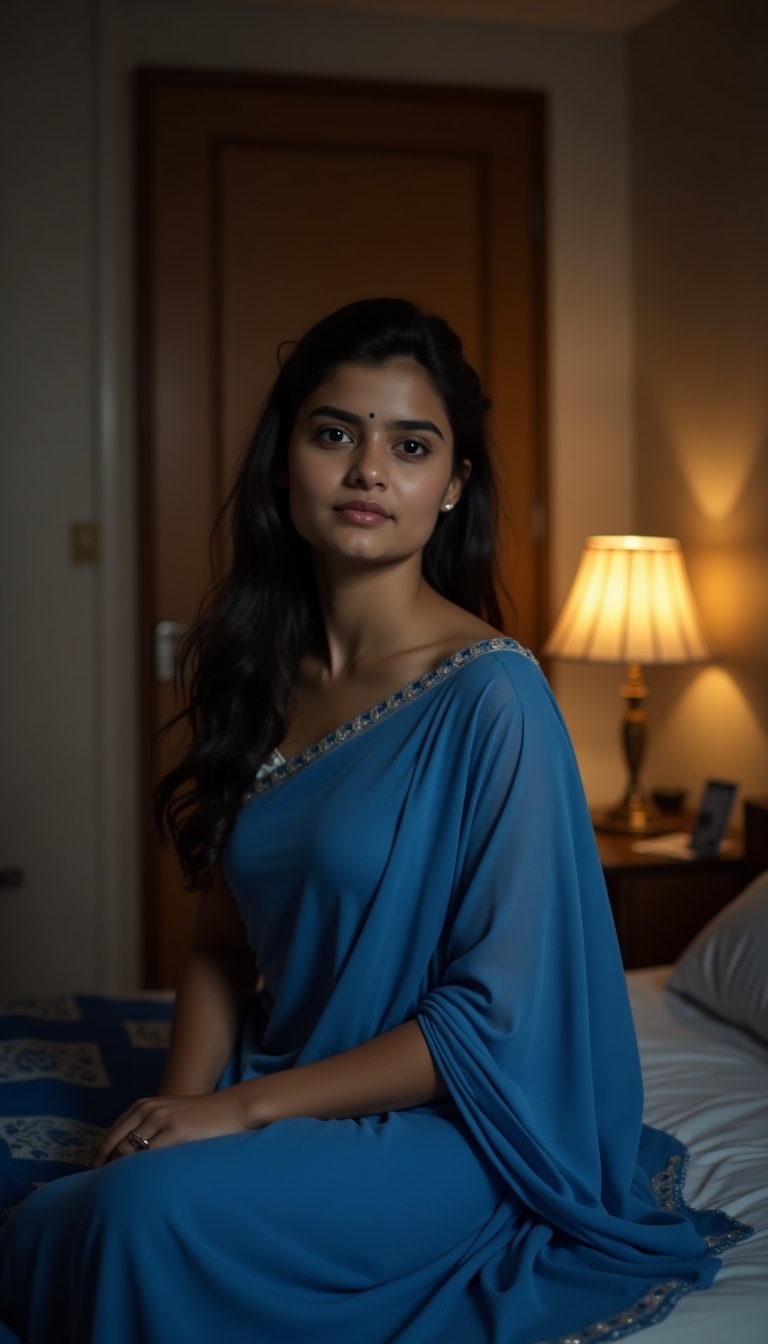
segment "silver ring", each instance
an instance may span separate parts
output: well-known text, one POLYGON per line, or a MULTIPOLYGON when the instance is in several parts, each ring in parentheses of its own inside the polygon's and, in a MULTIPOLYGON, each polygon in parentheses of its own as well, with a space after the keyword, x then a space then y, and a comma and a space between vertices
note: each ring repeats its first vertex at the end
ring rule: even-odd
POLYGON ((140 1150, 146 1150, 150 1149, 150 1143, 135 1130, 130 1130, 126 1136, 135 1149, 140 1150))

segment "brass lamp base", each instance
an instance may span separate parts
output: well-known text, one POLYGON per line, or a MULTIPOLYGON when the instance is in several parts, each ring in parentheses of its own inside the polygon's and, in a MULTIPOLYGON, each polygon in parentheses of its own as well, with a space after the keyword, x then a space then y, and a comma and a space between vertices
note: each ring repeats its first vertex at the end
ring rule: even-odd
POLYGON ((629 774, 629 783, 625 796, 619 805, 613 809, 592 814, 593 825, 598 829, 643 837, 675 831, 679 822, 661 813, 654 803, 645 797, 640 790, 638 776, 645 745, 646 720, 642 703, 649 693, 639 664, 632 662, 620 691, 626 703, 622 729, 622 734, 629 774))

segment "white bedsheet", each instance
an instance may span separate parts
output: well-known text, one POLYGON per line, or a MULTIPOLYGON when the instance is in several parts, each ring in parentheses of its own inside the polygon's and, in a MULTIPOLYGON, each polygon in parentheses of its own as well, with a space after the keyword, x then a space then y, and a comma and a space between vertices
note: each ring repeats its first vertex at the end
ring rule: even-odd
POLYGON ((768 1344, 768 1051, 755 1039, 710 1017, 676 996, 663 993, 672 967, 659 967, 629 973, 627 977, 640 1046, 646 1093, 645 1120, 652 1125, 669 1131, 686 1144, 691 1152, 684 1193, 688 1204, 720 1209, 755 1228, 754 1236, 725 1252, 715 1284, 706 1291, 689 1293, 662 1322, 642 1334, 649 1344, 768 1344))

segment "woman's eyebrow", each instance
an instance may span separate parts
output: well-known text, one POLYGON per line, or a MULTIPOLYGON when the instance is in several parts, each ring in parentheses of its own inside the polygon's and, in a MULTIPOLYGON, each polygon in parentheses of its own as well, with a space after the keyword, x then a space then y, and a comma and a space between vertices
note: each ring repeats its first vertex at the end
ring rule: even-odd
POLYGON ((437 426, 432 422, 428 420, 397 420, 387 422, 387 428, 395 429, 403 431, 416 430, 421 430, 432 431, 442 440, 444 440, 444 436, 437 426))
MULTIPOLYGON (((430 431, 436 434, 443 441, 444 437, 436 424, 428 420, 415 419, 386 421, 386 428, 402 431, 430 431)), ((364 423, 363 418, 352 412, 328 405, 322 405, 309 412, 309 418, 324 416, 334 418, 353 425, 360 425, 364 423)))
POLYGON ((309 418, 320 416, 325 416, 338 419, 354 425, 359 425, 363 423, 362 418, 353 413, 336 407, 327 405, 323 405, 316 408, 309 413, 309 418))

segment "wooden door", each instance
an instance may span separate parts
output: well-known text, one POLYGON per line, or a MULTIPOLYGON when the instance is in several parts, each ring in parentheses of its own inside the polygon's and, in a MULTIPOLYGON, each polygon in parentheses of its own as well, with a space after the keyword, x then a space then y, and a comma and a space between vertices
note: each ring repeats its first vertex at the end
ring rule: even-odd
MULTIPOLYGON (((404 296, 447 318, 459 332, 494 404, 492 427, 505 506, 499 539, 504 577, 515 603, 505 607, 505 629, 536 649, 544 635, 545 555, 541 523, 545 500, 542 240, 543 99, 538 95, 289 79, 144 71, 138 78, 140 294, 143 717, 146 748, 145 799, 180 745, 168 738, 152 765, 148 743, 174 710, 172 689, 153 674, 153 632, 160 621, 191 622, 210 576, 209 535, 259 407, 276 374, 278 346, 339 305, 363 296, 404 296)), ((146 821, 146 972, 150 985, 173 985, 190 930, 194 900, 181 889, 175 857, 159 848, 146 821)))

